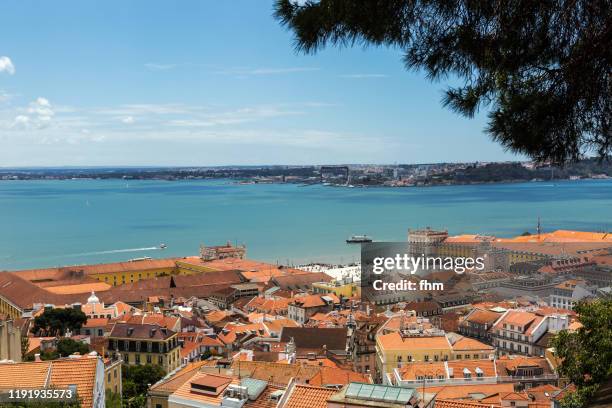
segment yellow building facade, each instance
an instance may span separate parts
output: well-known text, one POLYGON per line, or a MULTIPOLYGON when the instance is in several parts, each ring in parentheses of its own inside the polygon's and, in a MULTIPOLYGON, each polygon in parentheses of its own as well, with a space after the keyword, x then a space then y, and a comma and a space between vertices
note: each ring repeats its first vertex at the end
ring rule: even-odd
POLYGON ((323 293, 321 294, 333 293, 339 297, 341 296, 347 298, 354 296, 361 296, 361 288, 358 284, 352 283, 340 284, 336 282, 316 282, 312 284, 313 292, 316 293, 323 293))
POLYGON ((419 361, 445 361, 454 359, 452 348, 446 336, 404 336, 398 332, 392 332, 387 334, 377 336, 376 341, 376 359, 377 375, 381 378, 393 372, 394 369, 400 367, 404 362, 419 361))
POLYGON ((178 334, 170 330, 151 324, 146 324, 134 325, 123 323, 117 323, 113 329, 109 337, 109 352, 118 356, 123 360, 123 364, 130 365, 158 365, 162 367, 166 373, 172 371, 181 365, 180 350, 180 346, 178 342, 178 334))

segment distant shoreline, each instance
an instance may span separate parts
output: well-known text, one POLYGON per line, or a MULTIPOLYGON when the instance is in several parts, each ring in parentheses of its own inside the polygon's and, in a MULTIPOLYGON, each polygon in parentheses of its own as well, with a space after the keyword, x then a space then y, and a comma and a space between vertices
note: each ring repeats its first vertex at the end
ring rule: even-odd
POLYGON ((594 159, 587 159, 561 168, 548 165, 538 165, 530 162, 456 163, 445 163, 421 165, 362 165, 340 166, 272 166, 250 167, 220 167, 216 168, 202 167, 166 168, 116 168, 0 169, 0 180, 69 180, 74 179, 123 180, 127 183, 134 180, 153 180, 166 181, 189 180, 229 180, 238 184, 296 184, 301 186, 320 185, 351 188, 376 187, 421 187, 447 185, 473 185, 529 182, 536 181, 553 183, 561 180, 612 179, 612 162, 600 162, 594 159))

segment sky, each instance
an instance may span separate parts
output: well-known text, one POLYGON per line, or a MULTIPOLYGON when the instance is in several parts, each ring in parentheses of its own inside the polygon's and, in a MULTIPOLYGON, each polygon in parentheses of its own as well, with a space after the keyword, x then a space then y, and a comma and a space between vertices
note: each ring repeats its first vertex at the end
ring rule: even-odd
POLYGON ((175 166, 261 165, 268 164, 414 163, 521 160, 488 139, 483 130, 487 121, 484 112, 473 119, 464 118, 441 106, 445 83, 430 83, 422 72, 409 72, 404 69, 401 50, 376 47, 328 48, 314 55, 296 54, 292 34, 273 19, 271 0, 197 1, 42 1, 4 1, 0 23, 0 167, 31 166, 175 166))

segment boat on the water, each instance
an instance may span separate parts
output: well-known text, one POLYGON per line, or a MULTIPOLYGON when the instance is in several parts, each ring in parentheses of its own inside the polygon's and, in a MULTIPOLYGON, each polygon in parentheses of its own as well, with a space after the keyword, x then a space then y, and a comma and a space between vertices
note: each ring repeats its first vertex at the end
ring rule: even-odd
POLYGON ((346 240, 346 243, 367 243, 372 242, 372 238, 366 235, 354 235, 352 236, 346 240))
POLYGON ((167 247, 167 245, 163 243, 162 242, 159 246, 159 249, 166 249, 167 247))

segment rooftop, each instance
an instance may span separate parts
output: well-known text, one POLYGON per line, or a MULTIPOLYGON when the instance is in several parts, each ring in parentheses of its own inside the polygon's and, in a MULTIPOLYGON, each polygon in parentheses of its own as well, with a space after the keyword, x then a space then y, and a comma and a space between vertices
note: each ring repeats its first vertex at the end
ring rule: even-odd
POLYGON ((165 340, 175 335, 174 331, 160 327, 156 324, 139 324, 117 323, 114 326, 109 337, 114 338, 128 338, 153 340, 165 340))
POLYGON ((338 392, 338 391, 334 389, 295 384, 289 392, 291 392, 283 408, 327 408, 327 400, 334 394, 338 392))
POLYGON ((397 332, 393 332, 388 334, 378 336, 378 343, 386 350, 415 350, 442 349, 451 350, 451 346, 446 337, 446 336, 427 336, 404 337, 397 332))

